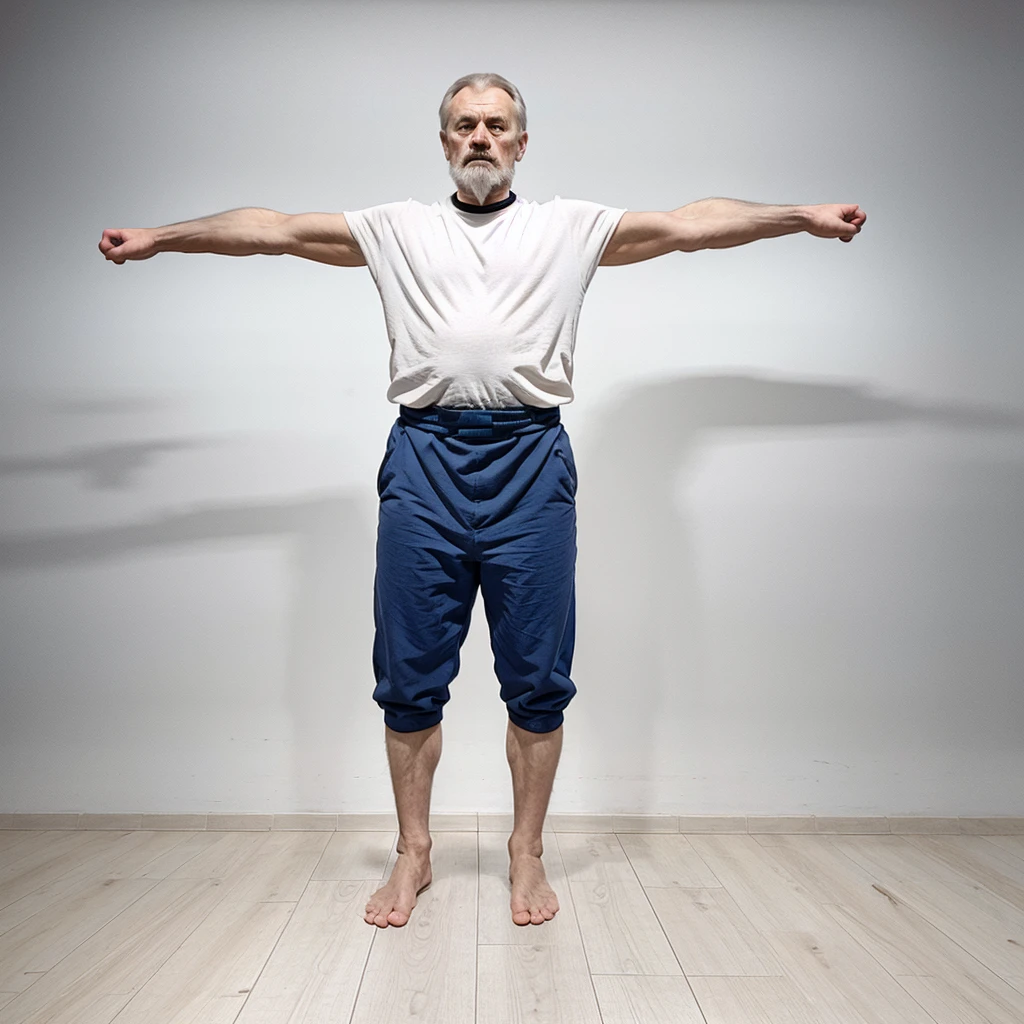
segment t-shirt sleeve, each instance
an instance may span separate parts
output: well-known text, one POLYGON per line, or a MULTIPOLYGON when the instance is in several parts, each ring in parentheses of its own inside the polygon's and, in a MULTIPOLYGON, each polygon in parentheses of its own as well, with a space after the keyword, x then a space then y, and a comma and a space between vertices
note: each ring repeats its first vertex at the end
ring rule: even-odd
POLYGON ((386 237, 394 230, 392 226, 410 200, 404 202, 394 202, 352 211, 343 211, 348 226, 360 249, 375 282, 377 281, 386 237))
POLYGON ((566 199, 556 196, 555 200, 564 212, 569 222, 580 266, 581 287, 586 290, 599 264, 602 255, 618 224, 625 209, 611 207, 585 200, 566 199))

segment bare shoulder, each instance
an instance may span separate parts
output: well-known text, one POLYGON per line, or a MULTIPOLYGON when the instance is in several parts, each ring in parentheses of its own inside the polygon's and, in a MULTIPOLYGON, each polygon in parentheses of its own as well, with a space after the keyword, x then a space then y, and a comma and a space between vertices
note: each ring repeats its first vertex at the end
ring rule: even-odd
POLYGON ((626 211, 621 217, 604 251, 600 262, 602 266, 624 265, 642 261, 676 251, 692 251, 696 246, 696 232, 691 221, 672 212, 644 211, 626 211))
POLYGON ((317 212, 286 215, 277 230, 276 248, 279 252, 333 265, 350 267, 365 266, 366 261, 343 213, 326 213, 317 212))

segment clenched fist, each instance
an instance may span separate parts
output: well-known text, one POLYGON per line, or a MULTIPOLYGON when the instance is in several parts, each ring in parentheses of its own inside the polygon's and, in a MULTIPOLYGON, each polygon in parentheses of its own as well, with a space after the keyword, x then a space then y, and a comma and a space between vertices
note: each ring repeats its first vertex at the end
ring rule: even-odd
POLYGON ((859 233, 867 218, 866 213, 856 204, 822 204, 804 207, 810 219, 805 231, 818 237, 839 238, 844 242, 850 242, 855 234, 859 233))
POLYGON ((156 232, 152 229, 136 228, 138 229, 105 229, 98 247, 106 259, 121 265, 127 260, 141 260, 151 258, 159 251, 156 245, 156 232))

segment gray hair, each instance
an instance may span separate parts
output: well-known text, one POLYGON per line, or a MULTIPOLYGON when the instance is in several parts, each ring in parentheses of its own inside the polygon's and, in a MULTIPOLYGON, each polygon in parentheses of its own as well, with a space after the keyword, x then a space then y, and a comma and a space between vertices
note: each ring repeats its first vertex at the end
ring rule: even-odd
POLYGON ((439 109, 441 129, 446 131, 452 99, 462 89, 469 86, 481 91, 496 87, 508 93, 515 103, 519 132, 525 132, 527 123, 525 103, 518 88, 504 77, 494 73, 475 73, 461 77, 452 84, 445 93, 439 109))

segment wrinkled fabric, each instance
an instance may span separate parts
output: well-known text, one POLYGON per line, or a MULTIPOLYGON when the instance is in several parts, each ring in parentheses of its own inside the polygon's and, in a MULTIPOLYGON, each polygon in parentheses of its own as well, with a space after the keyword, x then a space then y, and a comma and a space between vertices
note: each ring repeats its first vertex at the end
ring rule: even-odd
POLYGON ((557 197, 543 204, 518 198, 511 206, 486 214, 461 212, 449 198, 428 206, 411 199, 345 212, 346 221, 361 250, 381 298, 390 347, 388 401, 404 406, 553 407, 571 402, 576 331, 584 295, 624 210, 588 201, 557 197))
POLYGON ((379 508, 374 589, 374 699, 383 710, 386 725, 399 732, 422 730, 441 721, 451 682, 456 676, 478 588, 482 590, 500 696, 514 725, 536 733, 550 732, 562 725, 563 711, 577 691, 570 677, 575 635, 576 494, 577 478, 572 448, 557 409, 414 409, 403 406, 389 436, 377 479, 379 508))

